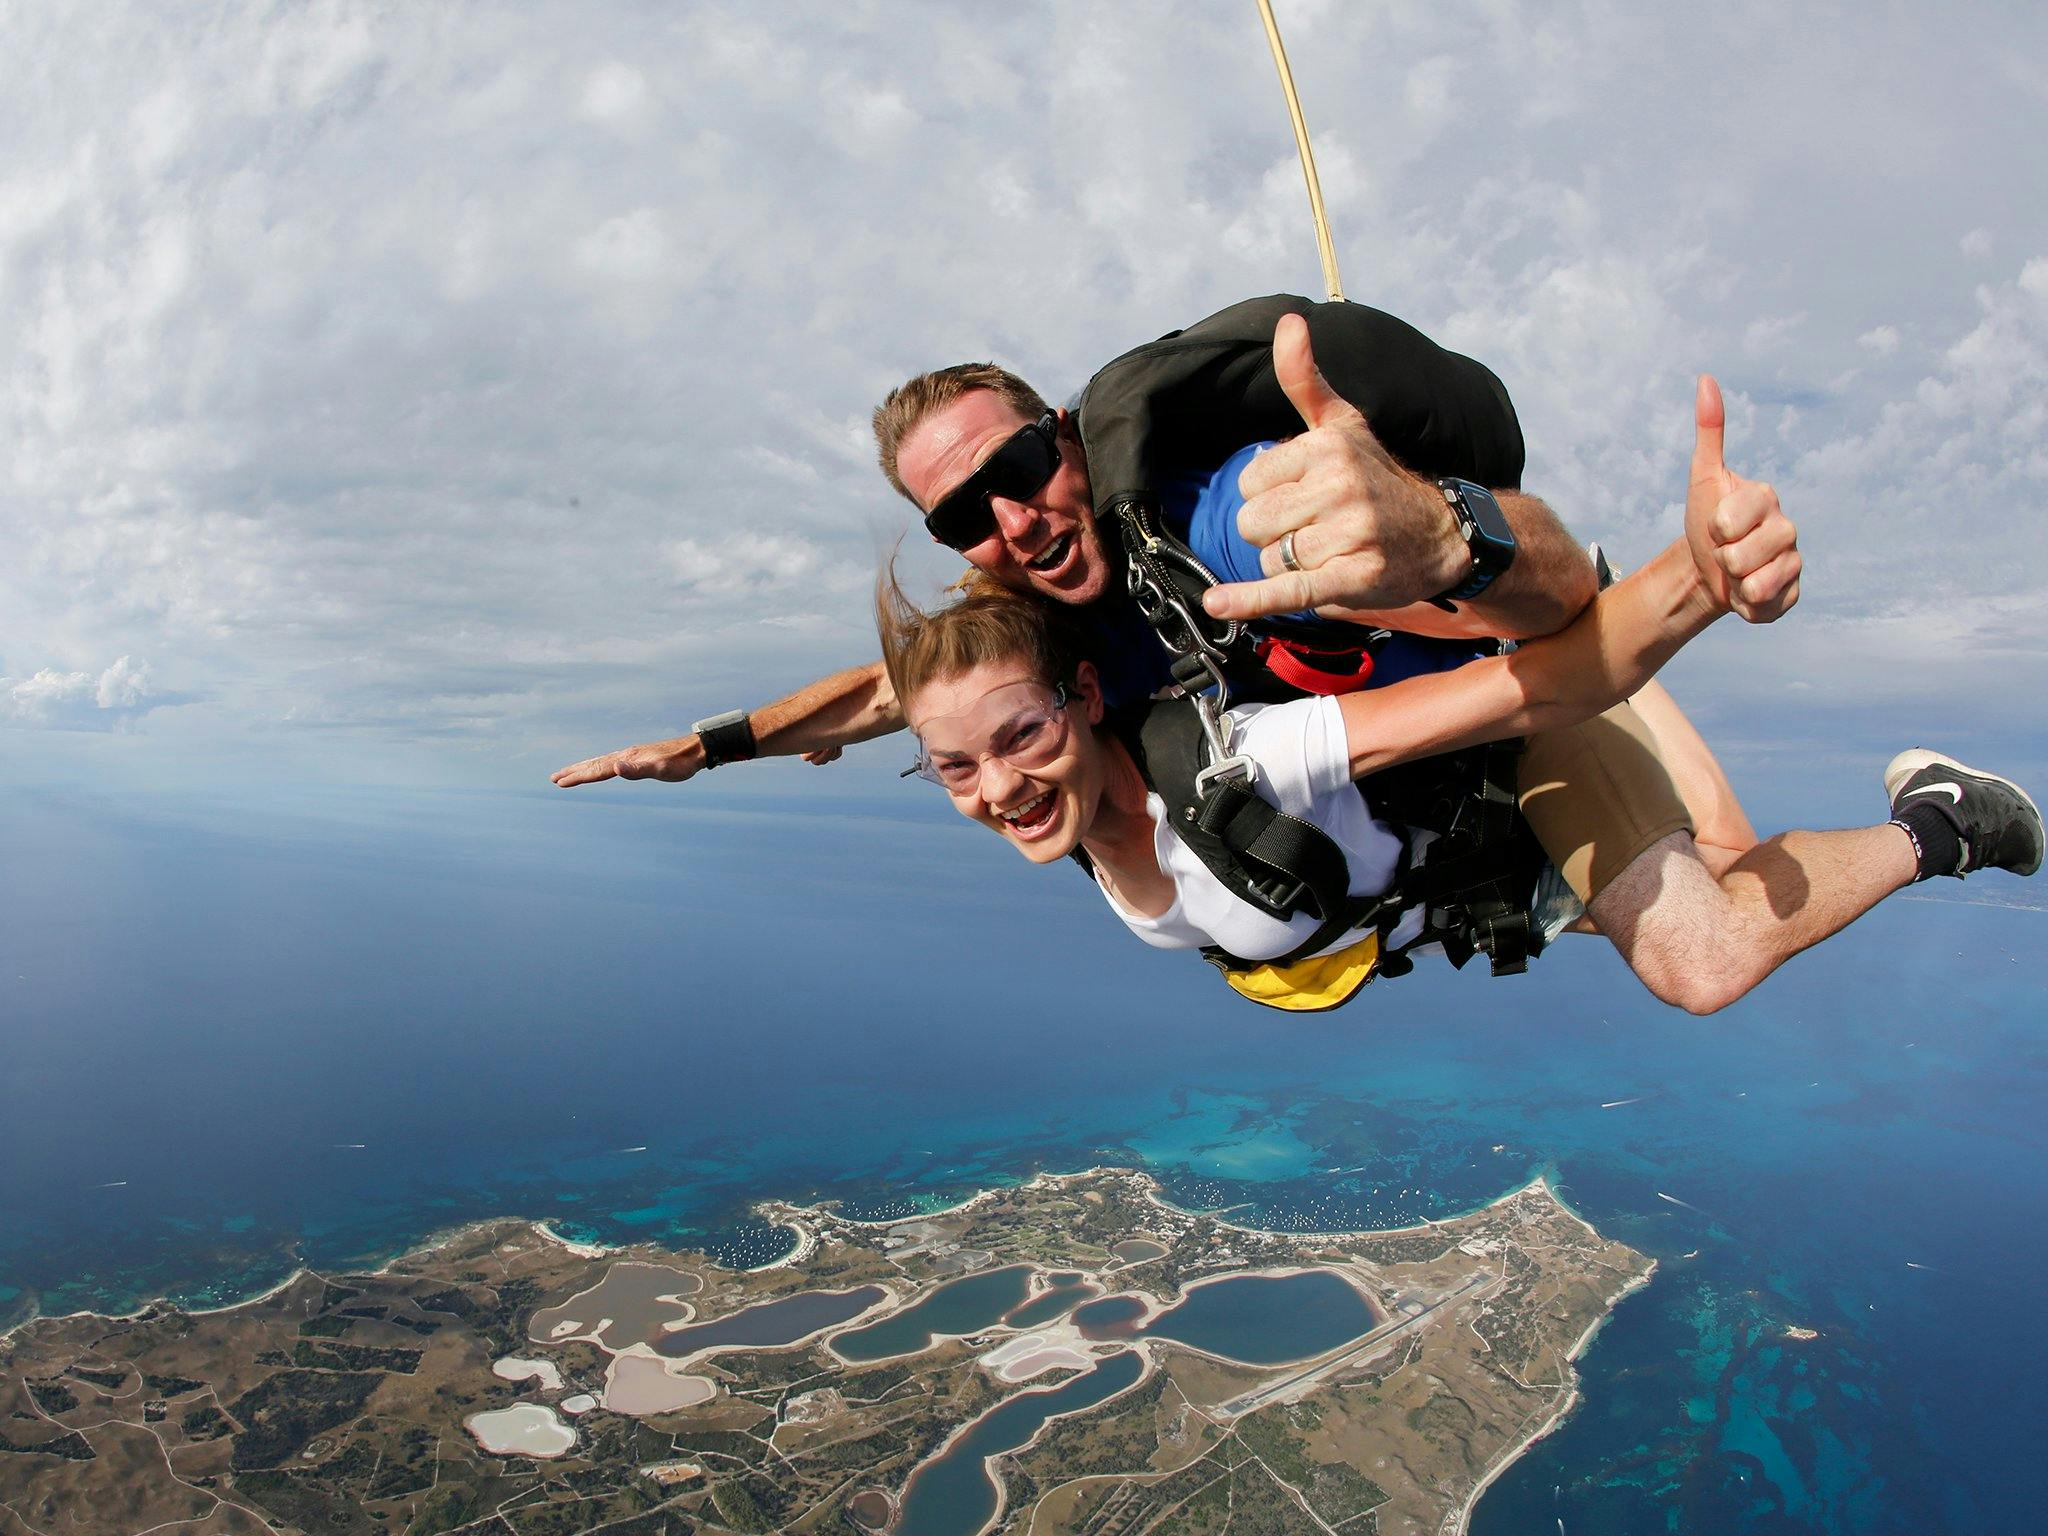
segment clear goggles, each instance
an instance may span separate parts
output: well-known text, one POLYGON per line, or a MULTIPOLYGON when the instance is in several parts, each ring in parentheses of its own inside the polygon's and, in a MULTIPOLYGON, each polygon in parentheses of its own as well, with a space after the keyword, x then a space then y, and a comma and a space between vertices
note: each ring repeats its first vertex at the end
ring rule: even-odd
POLYGON ((1058 757, 1067 739, 1067 698, 1064 686, 1049 689, 1039 682, 1020 682, 996 688, 959 713, 926 722, 920 731, 918 759, 898 776, 919 776, 957 795, 971 794, 978 786, 984 762, 995 757, 1021 773, 1045 767, 1058 757))

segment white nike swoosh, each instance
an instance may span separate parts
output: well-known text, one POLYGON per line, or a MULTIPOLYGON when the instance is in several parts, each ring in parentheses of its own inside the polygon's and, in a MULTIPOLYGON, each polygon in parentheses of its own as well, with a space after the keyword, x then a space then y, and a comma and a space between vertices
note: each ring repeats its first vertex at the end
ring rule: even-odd
POLYGON ((1909 799, 1915 795, 1934 794, 1946 794, 1959 805, 1962 795, 1961 787, 1953 783, 1940 783, 1920 787, 1900 797, 1909 799))

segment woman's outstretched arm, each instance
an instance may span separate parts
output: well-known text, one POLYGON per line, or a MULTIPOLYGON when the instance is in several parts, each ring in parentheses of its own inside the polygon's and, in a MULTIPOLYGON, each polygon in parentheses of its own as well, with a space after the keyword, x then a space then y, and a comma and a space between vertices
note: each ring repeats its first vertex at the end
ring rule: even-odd
POLYGON ((1630 577, 1605 592, 1568 628, 1502 657, 1341 697, 1354 778, 1414 758, 1486 741, 1567 725, 1599 713, 1639 691, 1682 646, 1723 614, 1733 610, 1752 623, 1772 622, 1797 602, 1801 568, 1795 530, 1770 486, 1740 479, 1727 469, 1722 457, 1723 409, 1718 385, 1703 376, 1696 396, 1696 445, 1688 494, 1685 535, 1630 577))

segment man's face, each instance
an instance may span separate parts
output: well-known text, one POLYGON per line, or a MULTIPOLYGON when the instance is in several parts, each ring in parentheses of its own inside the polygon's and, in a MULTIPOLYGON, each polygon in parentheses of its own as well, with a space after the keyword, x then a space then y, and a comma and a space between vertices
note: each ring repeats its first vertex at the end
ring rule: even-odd
MULTIPOLYGON (((1111 571, 1095 521, 1085 463, 1061 410, 1060 464, 1045 485, 1027 499, 987 498, 996 527, 984 540, 960 552, 974 565, 1012 589, 1037 591, 1058 602, 1078 604, 1094 601, 1109 588, 1111 571)), ((901 438, 896 469, 920 507, 928 511, 979 467, 1008 438, 1031 423, 992 391, 974 390, 927 416, 901 438)))

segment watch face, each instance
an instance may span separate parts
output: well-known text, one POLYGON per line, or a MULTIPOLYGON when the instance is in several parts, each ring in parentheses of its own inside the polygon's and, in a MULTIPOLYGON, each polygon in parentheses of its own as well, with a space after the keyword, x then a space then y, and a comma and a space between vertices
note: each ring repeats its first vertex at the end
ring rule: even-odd
POLYGON ((1461 600, 1478 596, 1513 563, 1516 551, 1514 535, 1495 497, 1485 488, 1458 478, 1447 478, 1438 482, 1452 507, 1472 560, 1472 575, 1444 596, 1461 600))
POLYGON ((1489 490, 1466 481, 1456 481, 1459 496, 1479 535, 1487 541, 1512 551, 1515 546, 1514 535, 1497 500, 1489 490))

